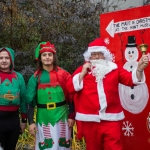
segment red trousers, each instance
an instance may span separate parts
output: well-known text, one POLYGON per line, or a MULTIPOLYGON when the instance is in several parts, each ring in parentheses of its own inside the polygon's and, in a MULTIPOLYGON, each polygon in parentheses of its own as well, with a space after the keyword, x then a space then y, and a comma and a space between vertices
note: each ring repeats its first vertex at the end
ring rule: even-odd
POLYGON ((100 123, 94 122, 82 122, 82 132, 85 139, 86 145, 86 150, 121 150, 123 149, 121 139, 121 126, 119 121, 101 121, 100 123))

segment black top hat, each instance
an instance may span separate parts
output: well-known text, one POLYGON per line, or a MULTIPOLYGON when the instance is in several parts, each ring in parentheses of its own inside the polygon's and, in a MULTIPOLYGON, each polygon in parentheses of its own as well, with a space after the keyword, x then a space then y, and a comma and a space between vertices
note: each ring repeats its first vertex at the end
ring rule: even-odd
POLYGON ((127 43, 126 47, 136 47, 137 46, 136 41, 136 37, 134 36, 128 36, 128 45, 127 43))

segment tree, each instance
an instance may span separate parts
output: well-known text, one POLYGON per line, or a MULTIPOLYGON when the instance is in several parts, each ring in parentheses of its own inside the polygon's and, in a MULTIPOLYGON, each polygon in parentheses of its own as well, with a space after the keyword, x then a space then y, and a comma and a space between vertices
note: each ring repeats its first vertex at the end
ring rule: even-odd
POLYGON ((0 2, 2 7, 1 16, 0 27, 2 30, 0 37, 0 46, 6 46, 13 48, 16 52, 16 59, 15 63, 16 65, 15 69, 23 73, 27 78, 33 72, 33 68, 35 67, 33 62, 34 58, 34 50, 40 41, 49 41, 55 44, 57 51, 58 56, 58 60, 59 65, 67 70, 71 73, 75 70, 76 67, 83 63, 83 59, 82 54, 86 49, 89 42, 95 38, 99 36, 99 16, 102 11, 102 6, 100 3, 96 5, 96 4, 90 2, 90 0, 74 0, 70 1, 64 0, 53 0, 49 1, 39 0, 34 1, 34 0, 4 0, 0 2), (26 59, 22 58, 26 57, 26 59))

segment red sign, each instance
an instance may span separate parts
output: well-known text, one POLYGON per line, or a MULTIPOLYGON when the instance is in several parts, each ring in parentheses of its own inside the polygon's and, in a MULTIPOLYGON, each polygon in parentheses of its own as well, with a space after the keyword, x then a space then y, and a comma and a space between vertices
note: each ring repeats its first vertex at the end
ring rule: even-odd
MULTIPOLYGON (((139 58, 140 58, 142 54, 140 50, 139 45, 144 44, 146 49, 148 45, 148 48, 146 53, 150 53, 150 5, 134 8, 103 14, 100 15, 100 36, 107 39, 108 42, 109 40, 108 49, 114 54, 116 63, 122 63, 125 69, 132 72, 137 66, 137 62, 139 58)), ((125 114, 125 118, 122 123, 122 139, 124 150, 150 150, 150 103, 149 99, 150 79, 149 72, 150 74, 150 64, 145 70, 146 82, 145 84, 132 87, 128 87, 120 84, 119 87, 119 92, 122 106, 125 114)))

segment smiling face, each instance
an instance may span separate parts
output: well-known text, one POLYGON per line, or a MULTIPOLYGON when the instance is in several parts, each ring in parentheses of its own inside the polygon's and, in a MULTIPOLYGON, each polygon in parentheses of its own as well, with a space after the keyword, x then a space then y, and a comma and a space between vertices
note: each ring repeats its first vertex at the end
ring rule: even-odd
POLYGON ((9 72, 10 71, 10 67, 11 63, 10 57, 7 51, 1 51, 0 54, 0 70, 4 72, 9 72))
POLYGON ((54 58, 54 56, 52 52, 43 52, 41 55, 41 60, 43 67, 46 66, 53 66, 54 58))
POLYGON ((138 57, 138 49, 135 47, 127 47, 125 50, 125 59, 128 61, 137 61, 138 57))

